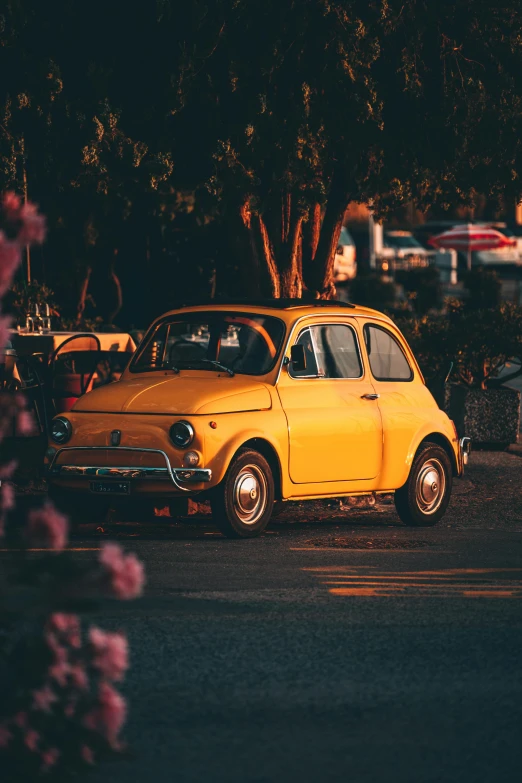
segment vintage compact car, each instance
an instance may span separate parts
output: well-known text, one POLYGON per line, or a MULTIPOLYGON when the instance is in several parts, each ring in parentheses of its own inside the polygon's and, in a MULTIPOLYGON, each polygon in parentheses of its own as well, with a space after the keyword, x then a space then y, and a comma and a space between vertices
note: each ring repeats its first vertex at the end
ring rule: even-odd
POLYGON ((468 438, 459 439, 453 421, 438 407, 403 336, 388 317, 373 310, 339 302, 272 300, 264 302, 210 303, 176 309, 160 317, 151 326, 120 380, 82 396, 70 411, 53 419, 46 459, 50 493, 60 505, 73 505, 73 518, 83 511, 101 514, 104 505, 120 500, 135 508, 162 506, 184 496, 209 497, 214 521, 227 537, 256 537, 268 525, 276 501, 315 499, 393 491, 398 515, 408 525, 433 525, 444 515, 450 499, 453 477, 462 475, 471 445, 468 438))

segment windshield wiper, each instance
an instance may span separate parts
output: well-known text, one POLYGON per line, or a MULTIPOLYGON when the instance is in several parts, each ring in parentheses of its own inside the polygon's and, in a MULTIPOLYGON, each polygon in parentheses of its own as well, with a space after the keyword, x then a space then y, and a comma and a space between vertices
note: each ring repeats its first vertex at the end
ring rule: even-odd
POLYGON ((218 369, 225 371, 229 374, 230 377, 234 377, 235 374, 233 370, 220 362, 215 360, 201 359, 197 360, 203 363, 207 363, 212 365, 218 369))

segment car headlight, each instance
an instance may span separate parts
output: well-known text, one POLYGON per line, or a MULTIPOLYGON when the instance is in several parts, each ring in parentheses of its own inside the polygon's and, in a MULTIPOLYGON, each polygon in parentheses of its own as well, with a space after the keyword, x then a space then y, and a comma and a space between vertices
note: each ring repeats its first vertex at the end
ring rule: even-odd
POLYGON ((72 427, 69 420, 63 417, 57 417, 51 422, 50 436, 53 441, 59 444, 63 444, 69 440, 72 434, 72 427))
POLYGON ((190 423, 186 421, 179 421, 172 425, 169 432, 171 440, 176 447, 181 448, 187 448, 192 442, 194 438, 194 430, 190 423))

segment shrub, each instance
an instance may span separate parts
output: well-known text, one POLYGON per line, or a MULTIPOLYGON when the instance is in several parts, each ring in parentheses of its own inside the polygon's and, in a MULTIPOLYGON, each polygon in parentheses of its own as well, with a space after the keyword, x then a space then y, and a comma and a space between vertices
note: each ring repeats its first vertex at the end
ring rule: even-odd
POLYGON ((363 275, 359 274, 353 281, 350 286, 350 300, 360 305, 371 307, 381 310, 386 309, 393 306, 396 294, 395 289, 395 285, 391 282, 383 280, 381 276, 374 273, 363 275))
MULTIPOLYGON (((114 687, 114 682, 121 681, 128 666, 127 642, 123 634, 107 633, 95 627, 83 629, 79 614, 102 600, 133 598, 140 594, 144 581, 143 565, 132 555, 125 555, 116 544, 105 544, 98 560, 91 564, 77 561, 67 550, 68 522, 49 502, 33 509, 25 516, 16 509, 12 480, 16 465, 12 462, 0 466, 0 540, 10 548, 11 556, 0 575, 0 761, 3 781, 11 783, 32 782, 42 775, 47 780, 61 779, 87 770, 98 761, 122 749, 120 734, 127 712, 125 700, 114 687), (48 551, 38 555, 27 551, 33 547, 48 551)), ((6 194, 1 202, 0 221, 0 301, 8 289, 20 260, 22 245, 44 241, 44 221, 32 204, 23 204, 14 194, 6 194)), ((16 420, 18 432, 30 433, 31 421, 21 396, 0 392, 0 441, 16 420)), ((0 314, 0 346, 7 342, 10 319, 0 314)))
POLYGON ((476 267, 467 273, 464 279, 464 285, 467 290, 469 295, 465 305, 470 309, 488 309, 500 306, 501 283, 496 272, 484 267, 476 267))
MULTIPOLYGON (((506 302, 492 309, 470 310, 461 304, 452 303, 446 316, 404 319, 400 325, 417 357, 423 373, 428 381, 445 372, 453 361, 452 381, 471 387, 484 389, 492 385, 499 385, 498 374, 508 361, 522 359, 522 308, 506 302)), ((517 369, 509 378, 522 374, 522 369, 517 369)))
POLYGON ((442 296, 439 271, 433 266, 414 268, 408 270, 398 270, 396 274, 397 283, 403 286, 405 293, 413 311, 418 315, 425 315, 430 309, 440 308, 442 301, 442 296))

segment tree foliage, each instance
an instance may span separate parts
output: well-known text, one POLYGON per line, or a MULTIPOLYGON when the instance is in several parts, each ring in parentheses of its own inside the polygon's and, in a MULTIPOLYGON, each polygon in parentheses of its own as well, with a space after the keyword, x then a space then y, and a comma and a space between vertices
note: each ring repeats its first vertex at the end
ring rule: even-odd
POLYGON ((347 201, 372 202, 379 216, 412 199, 421 207, 470 203, 478 191, 497 201, 519 199, 522 146, 522 7, 514 0, 505 0, 493 7, 485 0, 310 0, 216 0, 211 4, 198 0, 183 4, 168 0, 104 3, 94 0, 83 14, 63 0, 45 6, 26 0, 6 0, 0 31, 0 66, 5 77, 0 92, 0 170, 3 184, 23 188, 24 172, 33 196, 56 211, 72 239, 86 232, 114 244, 124 220, 137 221, 148 236, 155 224, 159 248, 164 245, 181 192, 192 190, 201 213, 217 217, 243 293, 330 296, 333 292, 333 258, 347 201))

